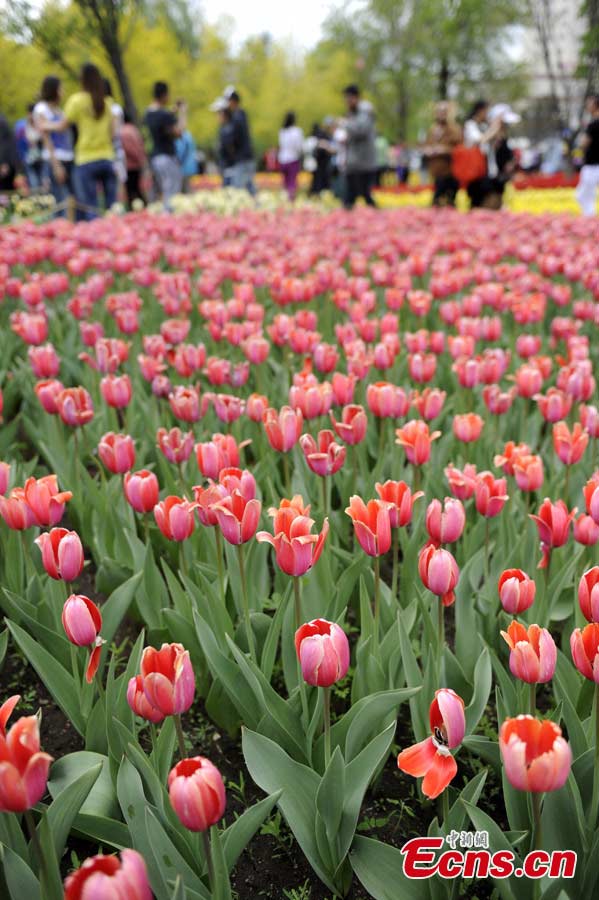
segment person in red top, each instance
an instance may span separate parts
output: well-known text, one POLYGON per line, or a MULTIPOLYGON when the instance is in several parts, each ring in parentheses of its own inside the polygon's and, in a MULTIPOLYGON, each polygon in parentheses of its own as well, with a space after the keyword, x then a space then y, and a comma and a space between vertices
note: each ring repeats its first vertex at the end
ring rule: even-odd
POLYGON ((135 200, 140 200, 142 204, 146 202, 141 183, 143 172, 147 169, 148 161, 142 137, 140 131, 126 114, 125 119, 120 131, 121 144, 124 152, 127 172, 126 188, 127 192, 127 204, 130 209, 135 200))

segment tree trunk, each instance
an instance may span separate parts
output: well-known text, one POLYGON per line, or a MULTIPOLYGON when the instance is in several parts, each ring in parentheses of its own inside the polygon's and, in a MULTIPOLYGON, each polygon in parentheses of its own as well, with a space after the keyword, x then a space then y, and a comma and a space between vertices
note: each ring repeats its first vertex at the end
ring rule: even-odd
POLYGON ((122 94, 124 111, 129 118, 136 124, 138 124, 138 114, 136 105, 134 100, 128 75, 125 67, 120 45, 117 44, 111 48, 105 47, 108 55, 122 94))
POLYGON ((448 98, 448 94, 450 74, 448 61, 446 57, 442 57, 439 73, 438 84, 438 99, 445 102, 448 98))

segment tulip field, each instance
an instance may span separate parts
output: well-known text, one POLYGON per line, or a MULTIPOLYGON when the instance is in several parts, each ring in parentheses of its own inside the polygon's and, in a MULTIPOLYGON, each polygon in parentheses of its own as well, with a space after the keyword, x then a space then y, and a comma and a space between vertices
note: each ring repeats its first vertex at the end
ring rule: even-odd
POLYGON ((471 213, 424 209, 280 209, 110 215, 89 223, 14 224, 0 229, 0 893, 7 900, 332 900, 450 900, 496 896, 508 900, 583 900, 599 895, 599 411, 594 373, 599 359, 599 221, 559 214, 471 213))

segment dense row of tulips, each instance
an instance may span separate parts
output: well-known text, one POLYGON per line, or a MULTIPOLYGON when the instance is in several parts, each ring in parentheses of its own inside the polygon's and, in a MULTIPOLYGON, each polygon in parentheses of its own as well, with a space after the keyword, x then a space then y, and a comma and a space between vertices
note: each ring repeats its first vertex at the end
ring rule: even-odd
POLYGON ((26 715, 7 727, 19 697, 8 697, 0 709, 0 884, 13 900, 25 890, 40 900, 231 898, 234 864, 277 805, 317 877, 336 896, 348 895, 355 877, 374 898, 456 896, 451 881, 409 881, 400 849, 357 831, 362 804, 396 756, 396 779, 419 778, 415 802, 423 835, 486 830, 493 850, 509 850, 518 861, 531 849, 571 849, 578 855, 573 879, 497 879, 497 890, 507 898, 593 896, 599 877, 594 860, 599 844, 599 571, 593 548, 599 541, 599 411, 595 402, 595 330, 599 321, 599 226, 590 220, 427 211, 241 212, 235 217, 134 215, 81 225, 16 226, 0 232, 0 476, 1 606, 7 619, 0 654, 22 652, 86 746, 55 761, 42 748, 39 717, 26 715), (240 737, 247 771, 267 796, 235 818, 227 814, 225 782, 206 747, 197 747, 186 718, 200 704, 217 727, 240 737), (72 872, 64 854, 72 832, 100 850, 72 872), (124 622, 138 634, 124 658, 116 643, 124 622), (503 792, 499 807, 489 805, 484 782, 503 792), (408 727, 396 728, 400 704, 409 703, 408 727))

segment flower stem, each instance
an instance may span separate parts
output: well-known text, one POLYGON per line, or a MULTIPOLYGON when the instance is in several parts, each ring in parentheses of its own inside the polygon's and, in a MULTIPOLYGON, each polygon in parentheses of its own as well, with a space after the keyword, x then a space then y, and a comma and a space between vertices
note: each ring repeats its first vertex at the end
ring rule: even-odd
POLYGON ((247 582, 245 568, 243 544, 238 544, 238 559, 242 592, 243 613, 249 652, 251 658, 254 663, 257 663, 257 659, 253 633, 251 623, 249 603, 247 589, 247 582))
POLYGON ((536 717, 536 683, 532 682, 534 683, 529 684, 529 712, 531 716, 536 717))
POLYGON ((594 830, 597 821, 597 817, 599 810, 599 684, 595 684, 595 701, 594 705, 595 721, 595 744, 594 767, 594 779, 589 824, 591 829, 594 830))
MULTIPOLYGON (((297 671, 302 710, 302 721, 306 731, 309 724, 309 711, 306 690, 306 685, 302 673, 300 661, 298 656, 297 661, 297 671)), ((301 596, 301 585, 299 576, 293 576, 294 602, 294 612, 295 630, 297 631, 303 623, 301 596)))
POLYGON ((397 595, 398 575, 399 567, 399 527, 397 527, 392 529, 392 558, 393 562, 391 591, 392 597, 395 599, 397 595))
POLYGON ((374 643, 377 654, 379 647, 379 631, 380 609, 380 558, 376 555, 374 558, 374 643))
POLYGON ((220 599, 224 607, 225 604, 224 574, 223 567, 223 555, 222 536, 218 524, 214 529, 216 548, 216 558, 219 583, 220 599))
POLYGON ((328 515, 327 502, 327 481, 326 476, 320 479, 322 487, 323 516, 325 517, 328 515))
POLYGON ((324 742, 324 750, 325 772, 329 765, 331 754, 330 720, 330 687, 325 687, 323 690, 323 697, 324 701, 323 706, 323 720, 324 742))
POLYGON ((489 517, 485 517, 485 555, 484 578, 484 583, 486 588, 489 578, 489 567, 490 533, 490 521, 489 517))
POLYGON ((38 860, 40 873, 45 872, 46 866, 44 855, 33 815, 30 809, 24 810, 24 817, 34 850, 38 860))
POLYGON ((448 787, 442 792, 442 824, 446 824, 448 820, 449 816, 449 802, 448 787))
POLYGON ((181 718, 180 714, 175 714, 173 718, 174 720, 176 734, 177 738, 179 753, 181 760, 185 759, 187 755, 185 744, 184 734, 182 726, 181 718))
POLYGON ((537 850, 541 848, 542 840, 541 807, 541 794, 538 792, 532 792, 531 795, 533 814, 533 849, 537 850))
POLYGON ((570 470, 570 466, 566 464, 566 469, 564 487, 564 499, 569 508, 569 488, 570 470))
POLYGON ((211 893, 213 893, 216 887, 215 883, 214 872, 210 839, 207 830, 201 832, 203 846, 208 870, 209 886, 211 893))
POLYGON ((284 480, 285 490, 288 498, 291 499, 291 484, 289 463, 288 456, 288 452, 283 452, 283 464, 284 480))

